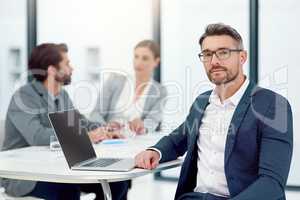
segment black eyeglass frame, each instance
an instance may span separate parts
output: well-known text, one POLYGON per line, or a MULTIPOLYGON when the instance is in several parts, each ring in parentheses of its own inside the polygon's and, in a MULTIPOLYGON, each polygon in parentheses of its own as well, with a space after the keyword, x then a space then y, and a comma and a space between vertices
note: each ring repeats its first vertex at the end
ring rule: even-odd
POLYGON ((202 58, 204 58, 204 54, 203 54, 204 52, 199 53, 198 56, 201 62, 207 62, 211 61, 211 60, 213 57, 213 55, 217 55, 215 56, 220 60, 225 60, 229 58, 230 58, 231 54, 231 52, 240 52, 244 50, 242 49, 232 49, 226 48, 223 48, 219 49, 215 51, 208 51, 212 53, 211 57, 209 58, 211 59, 206 60, 202 58), (225 51, 224 50, 229 52, 227 53, 229 53, 227 57, 224 58, 220 57, 221 56, 217 53, 223 51, 225 51))

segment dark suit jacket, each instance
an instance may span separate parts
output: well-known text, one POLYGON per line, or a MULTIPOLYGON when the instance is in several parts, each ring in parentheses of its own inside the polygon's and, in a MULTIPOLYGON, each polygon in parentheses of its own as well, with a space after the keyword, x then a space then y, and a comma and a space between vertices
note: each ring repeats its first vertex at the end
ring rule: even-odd
MULTIPOLYGON (((230 199, 237 200, 285 200, 285 195, 284 190, 289 172, 293 147, 293 127, 291 107, 285 98, 269 90, 261 88, 250 82, 233 115, 227 137, 225 151, 225 173, 230 194, 230 199)), ((211 91, 208 91, 198 96, 193 104, 185 121, 175 130, 169 135, 161 139, 154 147, 161 151, 162 155, 161 162, 172 160, 187 153, 182 167, 175 198, 176 199, 181 195, 188 192, 192 192, 196 186, 197 168, 197 140, 199 136, 199 130, 204 112, 206 108, 211 91)))

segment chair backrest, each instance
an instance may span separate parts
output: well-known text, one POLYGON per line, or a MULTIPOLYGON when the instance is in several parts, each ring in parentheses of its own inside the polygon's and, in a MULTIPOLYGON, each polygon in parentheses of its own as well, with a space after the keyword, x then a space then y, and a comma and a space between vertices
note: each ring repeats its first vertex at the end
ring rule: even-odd
POLYGON ((0 151, 1 151, 3 143, 5 131, 5 121, 4 120, 0 120, 0 151))

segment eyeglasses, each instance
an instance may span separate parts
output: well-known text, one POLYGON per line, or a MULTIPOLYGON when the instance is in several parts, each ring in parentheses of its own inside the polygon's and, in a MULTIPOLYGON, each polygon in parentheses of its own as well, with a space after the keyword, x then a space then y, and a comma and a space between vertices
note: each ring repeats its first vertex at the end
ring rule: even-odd
POLYGON ((220 60, 224 60, 228 59, 231 55, 231 52, 240 52, 244 50, 240 49, 235 49, 221 48, 223 49, 219 49, 215 51, 204 51, 198 54, 199 57, 202 62, 207 62, 211 61, 212 58, 214 54, 215 54, 218 59, 220 60))

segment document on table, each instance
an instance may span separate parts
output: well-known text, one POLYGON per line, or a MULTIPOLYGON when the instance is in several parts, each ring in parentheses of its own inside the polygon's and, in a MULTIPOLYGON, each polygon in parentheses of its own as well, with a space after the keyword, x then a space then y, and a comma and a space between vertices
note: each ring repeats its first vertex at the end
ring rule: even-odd
POLYGON ((134 158, 138 153, 155 144, 161 137, 163 136, 159 134, 153 135, 155 134, 150 134, 152 135, 147 135, 137 136, 133 138, 125 139, 110 140, 104 141, 94 146, 97 156, 102 157, 124 158, 134 158))

